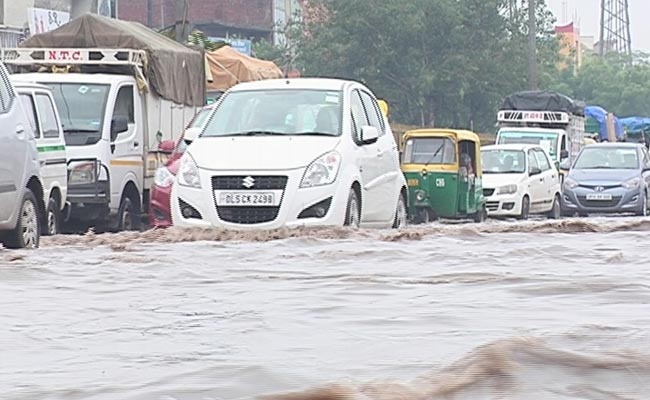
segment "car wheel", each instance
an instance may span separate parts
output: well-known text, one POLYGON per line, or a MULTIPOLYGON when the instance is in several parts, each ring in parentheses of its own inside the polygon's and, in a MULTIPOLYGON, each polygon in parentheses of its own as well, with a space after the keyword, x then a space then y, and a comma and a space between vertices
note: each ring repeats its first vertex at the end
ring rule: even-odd
POLYGON ((648 216, 648 197, 647 193, 646 193, 643 198, 642 202, 642 206, 638 213, 636 214, 639 216, 644 216, 642 217, 648 216))
POLYGON ((487 210, 485 206, 484 205, 481 209, 481 210, 474 214, 473 218, 474 222, 479 223, 480 223, 484 222, 487 218, 487 210))
POLYGON ((59 234, 61 231, 61 215, 59 205, 55 198, 50 198, 47 207, 47 211, 46 215, 47 219, 46 224, 45 235, 49 236, 59 234))
POLYGON ((392 226, 395 230, 403 227, 406 225, 408 216, 407 215, 407 211, 406 202, 403 194, 400 194, 397 205, 394 221, 392 226))
POLYGON ((560 219, 561 217, 562 212, 561 207, 561 201, 560 197, 557 193, 555 197, 555 199, 554 197, 552 208, 546 216, 550 219, 560 219))
POLYGON ((38 208, 36 198, 31 190, 27 189, 22 202, 16 228, 7 235, 5 245, 9 248, 30 248, 28 249, 38 248, 40 243, 40 225, 38 208))
POLYGON ((347 204, 346 213, 344 224, 346 226, 350 226, 356 228, 360 227, 360 206, 357 194, 355 190, 351 190, 350 193, 347 204))
POLYGON ((119 209, 118 214, 118 224, 117 229, 120 231, 135 231, 140 229, 140 217, 138 208, 134 202, 130 197, 126 196, 122 199, 119 209))
POLYGON ((523 220, 527 220, 529 218, 530 208, 530 201, 529 196, 525 195, 522 200, 521 212, 519 216, 519 219, 523 220))

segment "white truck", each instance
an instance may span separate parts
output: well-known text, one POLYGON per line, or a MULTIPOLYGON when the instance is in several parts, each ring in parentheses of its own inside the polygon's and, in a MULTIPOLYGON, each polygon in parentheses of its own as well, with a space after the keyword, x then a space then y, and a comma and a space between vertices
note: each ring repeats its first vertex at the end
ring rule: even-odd
POLYGON ((497 115, 498 129, 497 133, 496 144, 532 144, 539 145, 547 151, 559 170, 560 164, 571 165, 584 145, 585 118, 584 113, 584 105, 558 93, 542 91, 532 91, 530 92, 519 92, 507 97, 497 115))
POLYGON ((69 215, 72 220, 89 224, 102 225, 106 223, 111 230, 138 230, 146 213, 148 195, 158 163, 158 144, 163 140, 175 140, 205 101, 205 67, 202 53, 188 48, 139 25, 89 14, 78 18, 54 31, 32 37, 24 43, 25 48, 1 49, 2 60, 13 69, 13 73, 22 73, 21 80, 44 84, 51 89, 61 118, 67 146, 69 215), (89 47, 108 43, 116 37, 128 44, 140 44, 142 49, 89 47), (65 48, 65 44, 91 39, 95 41, 80 48, 65 48), (82 34, 90 26, 94 35, 82 34))

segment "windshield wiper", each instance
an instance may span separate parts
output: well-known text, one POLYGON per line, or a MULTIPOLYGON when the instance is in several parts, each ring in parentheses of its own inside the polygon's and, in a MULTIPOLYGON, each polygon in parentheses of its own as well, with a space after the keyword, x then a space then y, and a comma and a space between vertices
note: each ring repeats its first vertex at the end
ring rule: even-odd
POLYGON ((425 166, 427 166, 436 158, 439 153, 443 148, 445 144, 444 140, 443 142, 440 146, 434 153, 430 159, 425 163, 425 166))
POLYGON ((337 136, 337 134, 335 133, 318 132, 314 131, 309 131, 307 132, 301 132, 293 134, 291 135, 297 135, 316 136, 325 136, 330 137, 337 136))
POLYGON ((258 130, 256 131, 248 131, 230 135, 227 136, 240 136, 238 135, 245 136, 283 136, 286 134, 281 132, 269 131, 258 130))

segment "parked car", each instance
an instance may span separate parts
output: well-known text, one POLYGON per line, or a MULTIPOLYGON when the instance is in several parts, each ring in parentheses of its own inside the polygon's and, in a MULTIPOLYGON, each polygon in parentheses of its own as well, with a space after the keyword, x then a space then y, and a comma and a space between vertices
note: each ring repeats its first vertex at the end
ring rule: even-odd
POLYGON ((160 149, 171 148, 171 153, 164 166, 157 169, 155 173, 154 180, 150 193, 149 222, 153 227, 164 228, 171 226, 172 224, 170 204, 171 191, 171 187, 177 173, 181 157, 189 145, 198 135, 206 122, 211 110, 214 106, 210 105, 202 108, 195 116, 181 136, 176 142, 171 141, 167 141, 160 144, 160 149))
POLYGON ((495 217, 517 217, 521 219, 527 219, 530 214, 545 214, 550 218, 557 219, 561 217, 561 188, 559 174, 547 152, 540 145, 514 144, 484 146, 482 150, 483 170, 483 189, 489 215, 495 217))
POLYGON ((42 221, 45 208, 43 202, 43 186, 41 182, 38 154, 34 135, 21 102, 18 98, 5 66, 0 63, 0 144, 0 212, 0 239, 7 248, 35 248, 39 246, 42 221))
POLYGON ((582 150, 572 166, 564 183, 562 207, 565 214, 577 214, 584 216, 593 213, 632 213, 642 216, 648 215, 650 182, 650 155, 643 144, 631 143, 599 143, 587 146, 582 150))
POLYGON ((202 134, 188 148, 181 160, 177 178, 172 187, 172 218, 175 226, 265 229, 302 226, 335 226, 400 227, 406 222, 407 191, 405 179, 400 170, 397 147, 390 126, 381 112, 375 96, 364 86, 356 82, 328 79, 301 78, 258 81, 239 84, 224 94, 211 114, 202 134))
POLYGON ((67 166, 66 149, 64 135, 59 116, 51 91, 47 86, 20 80, 20 75, 13 75, 12 80, 27 116, 31 128, 34 132, 39 156, 41 178, 43 183, 44 201, 46 209, 46 219, 43 225, 43 235, 53 235, 61 232, 63 217, 63 211, 66 205, 67 187, 67 166))

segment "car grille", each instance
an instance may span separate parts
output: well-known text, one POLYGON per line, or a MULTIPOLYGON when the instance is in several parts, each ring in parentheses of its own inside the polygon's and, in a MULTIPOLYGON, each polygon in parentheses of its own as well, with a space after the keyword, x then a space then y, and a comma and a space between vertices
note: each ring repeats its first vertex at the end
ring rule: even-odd
MULTIPOLYGON (((285 190, 288 180, 288 176, 264 176, 242 175, 240 176, 212 176, 212 183, 213 190, 249 190, 253 191, 264 190, 285 190), (248 187, 244 186, 244 179, 250 182, 249 177, 253 178, 254 182, 254 186, 248 187)), ((276 206, 216 206, 218 216, 222 221, 231 223, 247 225, 270 222, 276 219, 279 213, 280 207, 276 206)))
POLYGON ((622 186, 620 185, 594 185, 584 184, 580 184, 579 187, 595 190, 596 188, 601 187, 603 191, 604 190, 607 190, 612 189, 619 188, 622 186))
POLYGON ((491 189, 485 188, 483 190, 483 194, 485 197, 489 197, 493 195, 495 191, 495 189, 491 189))
POLYGON ((588 208, 609 208, 617 206, 621 200, 621 196, 613 196, 611 200, 587 200, 585 196, 578 196, 578 200, 581 205, 588 208))
POLYGON ((497 201, 490 201, 486 202, 486 207, 488 211, 498 211, 499 207, 499 202, 497 201))
POLYGON ((212 185, 214 190, 284 190, 286 186, 288 178, 287 176, 254 176, 245 175, 241 176, 212 176, 212 185), (244 180, 248 178, 249 177, 254 178, 254 184, 251 188, 244 186, 244 180))

